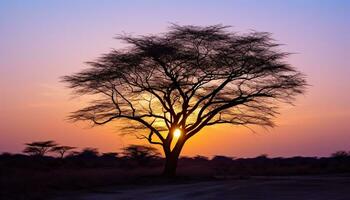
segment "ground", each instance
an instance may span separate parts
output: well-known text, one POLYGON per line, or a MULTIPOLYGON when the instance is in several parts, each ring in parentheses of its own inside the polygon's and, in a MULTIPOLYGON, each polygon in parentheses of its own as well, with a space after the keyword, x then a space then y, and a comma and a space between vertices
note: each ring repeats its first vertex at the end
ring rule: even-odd
POLYGON ((278 177, 253 177, 245 179, 238 179, 207 181, 173 184, 140 185, 136 186, 110 187, 94 189, 89 191, 72 194, 67 194, 55 199, 58 200, 68 199, 71 200, 105 200, 128 199, 141 199, 164 200, 189 199, 226 199, 249 200, 339 200, 350 200, 350 176, 300 176, 278 177))

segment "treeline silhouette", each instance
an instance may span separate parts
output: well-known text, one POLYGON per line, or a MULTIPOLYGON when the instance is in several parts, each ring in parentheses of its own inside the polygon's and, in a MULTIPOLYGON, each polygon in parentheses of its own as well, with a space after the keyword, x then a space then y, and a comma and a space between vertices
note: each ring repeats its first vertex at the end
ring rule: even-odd
MULTIPOLYGON (((125 184, 137 184, 152 183, 160 179, 159 175, 165 161, 156 148, 150 146, 132 145, 124 148, 119 152, 111 152, 101 153, 95 148, 86 148, 79 151, 74 147, 58 145, 55 141, 43 141, 27 143, 23 154, 0 153, 0 199, 38 199, 62 190, 73 190, 99 186, 125 184)), ((266 154, 253 158, 236 158, 220 155, 215 156, 210 159, 204 156, 186 157, 181 157, 179 161, 178 172, 179 177, 187 180, 229 178, 245 178, 253 176, 316 175, 350 173, 350 152, 338 151, 328 157, 311 157, 269 158, 266 154)))
POLYGON ((138 145, 131 145, 121 149, 121 152, 111 152, 101 153, 95 148, 87 147, 78 152, 76 147, 67 146, 58 144, 54 141, 48 140, 50 141, 39 141, 25 144, 26 146, 22 152, 26 154, 20 154, 2 153, 0 156, 0 167, 10 167, 32 169, 45 169, 72 168, 82 168, 115 167, 125 168, 144 167, 159 165, 161 165, 162 159, 161 155, 156 148, 150 146, 138 145))
MULTIPOLYGON (((1 153, 0 158, 0 169, 11 168, 39 170, 43 169, 50 170, 54 170, 62 168, 66 169, 97 168, 107 168, 105 167, 126 169, 155 167, 161 167, 164 161, 164 159, 156 148, 150 146, 136 145, 132 145, 122 148, 120 152, 111 152, 101 153, 95 148, 85 148, 80 151, 75 147, 57 144, 55 141, 50 140, 48 141, 38 141, 24 144, 27 146, 23 149, 24 154, 1 153)), ((276 158, 270 158, 266 155, 261 155, 254 158, 236 158, 220 155, 215 156, 211 159, 205 156, 185 157, 181 157, 179 161, 180 171, 191 169, 200 166, 201 171, 195 170, 197 174, 205 170, 210 171, 209 175, 218 176, 243 175, 294 175, 315 174, 338 173, 350 172, 350 152, 342 151, 334 152, 330 157, 303 157, 299 156, 287 158, 278 157, 276 158)), ((185 175, 193 175, 193 173, 189 173, 185 175)))

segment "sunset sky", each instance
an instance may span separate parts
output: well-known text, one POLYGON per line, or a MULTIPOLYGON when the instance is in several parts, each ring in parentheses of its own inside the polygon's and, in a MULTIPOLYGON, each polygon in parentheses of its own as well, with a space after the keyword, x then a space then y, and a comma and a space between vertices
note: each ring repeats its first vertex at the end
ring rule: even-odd
POLYGON ((255 1, 218 1, 191 0, 163 1, 157 0, 143 1, 129 0, 121 1, 103 0, 47 1, 43 0, 31 1, 1 0, 0 5, 0 152, 20 152, 26 142, 41 140, 54 140, 62 144, 80 147, 97 147, 101 152, 116 151, 129 144, 140 143, 132 137, 120 136, 117 127, 118 121, 107 126, 90 128, 88 124, 66 122, 65 118, 71 112, 82 106, 84 98, 72 98, 71 93, 60 80, 61 76, 71 74, 87 67, 83 62, 93 60, 113 48, 117 49, 125 45, 112 38, 118 34, 127 33, 138 35, 165 32, 172 22, 181 25, 211 25, 216 24, 231 25, 230 31, 247 33, 251 30, 271 32, 278 43, 284 43, 283 50, 295 53, 289 57, 287 61, 305 74, 310 85, 306 94, 298 97, 295 106, 284 106, 276 121, 278 127, 271 129, 253 127, 255 133, 246 128, 231 126, 219 126, 205 129, 189 141, 184 148, 183 155, 226 155, 240 157, 251 157, 263 154, 274 156, 327 156, 338 150, 350 150, 350 1, 337 0, 255 1))

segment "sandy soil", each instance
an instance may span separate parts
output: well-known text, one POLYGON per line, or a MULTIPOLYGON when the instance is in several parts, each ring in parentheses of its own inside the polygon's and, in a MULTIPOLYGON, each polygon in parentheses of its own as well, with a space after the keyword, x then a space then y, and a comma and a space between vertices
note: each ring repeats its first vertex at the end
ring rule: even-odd
POLYGON ((305 176, 301 177, 256 177, 244 180, 226 180, 202 182, 182 184, 160 185, 139 186, 121 187, 113 187, 97 189, 89 192, 65 196, 57 199, 82 200, 112 200, 135 199, 169 200, 182 199, 226 199, 249 200, 350 200, 350 177, 340 176, 305 176))

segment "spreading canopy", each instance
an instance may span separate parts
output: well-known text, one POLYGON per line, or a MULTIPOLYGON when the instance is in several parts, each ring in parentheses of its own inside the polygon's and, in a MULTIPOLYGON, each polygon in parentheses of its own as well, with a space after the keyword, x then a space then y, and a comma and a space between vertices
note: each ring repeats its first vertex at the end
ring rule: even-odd
POLYGON ((54 141, 50 140, 48 141, 40 141, 28 143, 25 144, 26 146, 23 152, 28 154, 30 155, 43 156, 53 148, 57 146, 57 145, 54 141))
POLYGON ((90 68, 70 76, 63 77, 63 81, 67 82, 77 95, 95 95, 95 100, 88 106, 70 114, 70 120, 88 120, 98 125, 104 124, 113 120, 126 119, 123 125, 125 130, 148 130, 147 134, 137 136, 146 139, 151 143, 168 147, 173 139, 172 131, 179 128, 182 133, 181 139, 185 141, 207 126, 221 124, 274 126, 273 119, 281 102, 292 103, 296 95, 304 92, 306 84, 304 76, 283 60, 289 54, 278 49, 280 45, 274 42, 269 33, 261 32, 254 32, 243 34, 228 32, 227 27, 219 25, 205 27, 173 25, 167 33, 160 35, 142 36, 136 37, 123 35, 117 38, 129 44, 128 48, 120 50, 114 50, 92 62, 88 62, 90 68))

